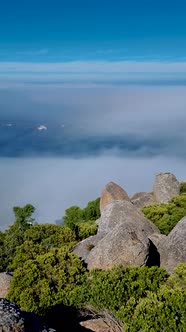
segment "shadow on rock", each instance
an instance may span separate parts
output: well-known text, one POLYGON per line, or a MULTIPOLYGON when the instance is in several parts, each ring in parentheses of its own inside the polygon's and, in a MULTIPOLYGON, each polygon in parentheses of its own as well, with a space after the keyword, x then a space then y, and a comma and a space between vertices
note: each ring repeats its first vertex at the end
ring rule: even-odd
POLYGON ((78 324, 82 321, 86 319, 89 319, 91 317, 86 317, 86 318, 81 316, 79 310, 75 308, 61 305, 57 305, 49 311, 45 320, 46 324, 50 326, 56 330, 56 332, 67 331, 82 332, 86 332, 90 331, 90 330, 83 327, 78 324))

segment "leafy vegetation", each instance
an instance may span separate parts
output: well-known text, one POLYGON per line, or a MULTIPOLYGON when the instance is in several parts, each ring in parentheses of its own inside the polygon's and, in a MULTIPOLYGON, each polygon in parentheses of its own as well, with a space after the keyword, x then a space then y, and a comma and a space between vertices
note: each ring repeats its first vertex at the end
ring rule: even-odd
MULTIPOLYGON (((5 232, 0 232, 0 271, 10 270, 14 272, 10 288, 7 298, 11 301, 20 305, 22 309, 42 315, 59 304, 69 306, 92 306, 97 311, 107 311, 124 325, 124 330, 130 332, 140 331, 145 332, 150 331, 154 332, 161 331, 165 332, 172 331, 186 331, 186 264, 179 264, 170 277, 164 269, 156 267, 127 267, 119 266, 106 271, 96 269, 89 272, 81 261, 72 251, 73 246, 79 241, 96 233, 97 227, 95 220, 100 217, 99 199, 89 202, 84 209, 74 206, 66 210, 64 219, 65 225, 45 224, 37 224, 32 216, 35 207, 28 205, 14 208, 15 220, 13 225, 5 232)), ((146 207, 143 210, 146 216, 156 224, 164 234, 168 234, 173 227, 186 213, 186 193, 172 199, 169 203, 146 207)))
POLYGON ((12 281, 10 290, 8 296, 9 300, 21 306, 24 310, 41 314, 43 314, 53 306, 58 304, 71 305, 80 305, 83 299, 83 286, 86 280, 86 271, 81 262, 75 255, 65 248, 52 248, 47 253, 39 254, 29 260, 25 261, 23 265, 15 270, 12 281))
POLYGON ((156 293, 149 293, 147 297, 140 300, 135 308, 133 316, 127 324, 125 324, 125 331, 130 332, 134 332, 138 331, 145 332, 150 331, 155 332, 159 331, 163 332, 178 331, 182 332, 186 331, 186 292, 182 290, 172 290, 163 288, 165 289, 160 289, 160 291, 156 293))
POLYGON ((180 193, 183 194, 181 193, 186 193, 186 182, 184 181, 180 183, 180 193))
POLYGON ((177 223, 181 219, 186 215, 186 194, 184 193, 179 196, 177 196, 171 199, 168 204, 160 204, 143 207, 142 210, 146 217, 150 220, 158 227, 162 234, 168 235, 177 223))
POLYGON ((97 226, 95 222, 100 216, 100 198, 96 198, 98 199, 88 202, 87 206, 83 209, 77 206, 73 206, 65 210, 65 215, 63 218, 65 226, 69 227, 69 228, 75 232, 77 240, 82 240, 89 236, 94 235, 96 234, 97 230, 97 226))

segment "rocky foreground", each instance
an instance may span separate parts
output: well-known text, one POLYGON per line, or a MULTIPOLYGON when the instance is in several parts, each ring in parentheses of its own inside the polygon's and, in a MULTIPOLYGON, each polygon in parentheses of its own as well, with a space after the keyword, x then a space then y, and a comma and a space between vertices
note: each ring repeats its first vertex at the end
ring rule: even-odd
POLYGON ((138 193, 130 198, 124 189, 112 182, 108 183, 103 191, 100 203, 101 213, 101 217, 98 223, 98 231, 97 235, 88 238, 82 241, 74 248, 74 252, 86 263, 89 270, 96 268, 103 269, 111 268, 119 264, 127 266, 159 266, 163 267, 170 273, 177 264, 181 262, 186 263, 186 246, 185 242, 186 236, 186 216, 181 220, 170 233, 168 236, 162 235, 157 227, 152 222, 147 219, 141 211, 141 208, 148 205, 163 203, 167 203, 171 198, 180 194, 180 184, 174 175, 170 173, 161 173, 156 176, 152 193, 138 193))
MULTIPOLYGON (((127 266, 159 266, 164 267, 170 274, 178 263, 182 262, 186 263, 186 217, 180 220, 168 236, 162 235, 159 230, 152 222, 147 219, 141 211, 141 208, 147 205, 163 203, 167 203, 171 198, 180 194, 180 184, 174 175, 169 173, 161 173, 156 176, 152 193, 146 193, 142 192, 129 197, 125 190, 113 182, 108 183, 102 192, 100 204, 101 216, 98 222, 98 230, 97 234, 82 241, 75 246, 73 251, 78 257, 86 263, 89 270, 96 268, 103 269, 108 269, 120 264, 127 266)), ((76 317, 76 313, 65 311, 60 309, 58 317, 56 312, 51 314, 52 320, 61 319, 58 326, 49 322, 46 324, 39 318, 33 315, 22 312, 17 306, 4 299, 8 290, 11 278, 10 274, 0 273, 0 332, 36 332, 75 331, 119 332, 124 330, 117 323, 109 319, 97 318, 80 322, 80 320, 72 321, 71 317, 76 317), (64 315, 60 317, 62 311, 64 315)))

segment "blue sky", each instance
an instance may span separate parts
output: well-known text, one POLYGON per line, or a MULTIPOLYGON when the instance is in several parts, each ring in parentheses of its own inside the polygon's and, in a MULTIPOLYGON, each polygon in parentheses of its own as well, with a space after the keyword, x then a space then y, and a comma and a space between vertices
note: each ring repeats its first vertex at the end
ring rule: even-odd
POLYGON ((96 82, 95 75, 100 82, 107 81, 106 74, 110 75, 111 80, 128 80, 132 74, 134 81, 144 78, 157 79, 158 73, 160 78, 182 81, 184 76, 185 83, 186 41, 186 2, 182 0, 104 0, 52 0, 34 0, 30 1, 22 0, 14 0, 4 1, 0 0, 0 68, 1 80, 26 81, 46 81, 46 77, 54 83, 59 82, 59 75, 61 84, 66 81, 88 80, 96 82), (77 64, 75 70, 70 69, 70 75, 63 75, 64 68, 60 65, 72 62, 77 64), (48 64, 43 71, 42 67, 33 70, 33 63, 40 64, 48 64), (24 63, 28 64, 21 69, 19 65, 24 63), (117 69, 113 69, 113 62, 117 64, 117 69), (165 69, 161 66, 161 62, 166 63, 165 69), (137 76, 134 76, 135 71, 132 67, 136 68, 137 76), (82 76, 86 68, 86 77, 82 76), (109 70, 107 65, 108 61, 110 65, 109 70), (177 62, 179 69, 177 74, 177 62), (39 75, 41 70, 43 76, 39 75), (14 66, 14 71, 12 67, 12 62, 14 66), (15 67, 18 68, 15 73, 15 67))

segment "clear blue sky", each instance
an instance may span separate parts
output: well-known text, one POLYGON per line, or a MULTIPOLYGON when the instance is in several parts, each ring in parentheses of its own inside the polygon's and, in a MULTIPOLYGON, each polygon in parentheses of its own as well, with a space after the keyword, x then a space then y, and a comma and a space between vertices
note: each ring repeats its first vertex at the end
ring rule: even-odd
POLYGON ((125 58, 138 59, 143 57, 156 59, 165 57, 178 58, 186 57, 186 0, 89 0, 5 0, 7 1, 0 0, 0 61, 51 61, 89 59, 114 59, 125 58))
POLYGON ((63 80, 74 81, 80 75, 81 80, 85 80, 84 74, 88 80, 95 81, 95 76, 99 76, 99 80, 105 80, 105 75, 109 75, 110 79, 116 80, 125 74, 125 79, 137 73, 138 78, 142 73, 146 78, 153 71, 153 77, 158 76, 167 80, 172 74, 172 79, 186 80, 186 0, 76 0, 0 0, 0 74, 2 79, 24 80, 27 74, 32 81, 37 77, 41 82, 46 74, 48 78, 52 82, 59 81, 59 74, 63 80), (15 75, 24 75, 24 79, 19 77, 15 75), (168 66, 161 66, 165 61, 168 66), (72 67, 67 65, 74 61, 72 67), (31 78, 29 72, 36 76, 31 78), (32 65, 38 64, 37 68, 32 65), (42 77, 37 75, 42 73, 42 77), (111 63, 109 67, 107 62, 111 63), (66 75, 62 75, 65 71, 66 75))

